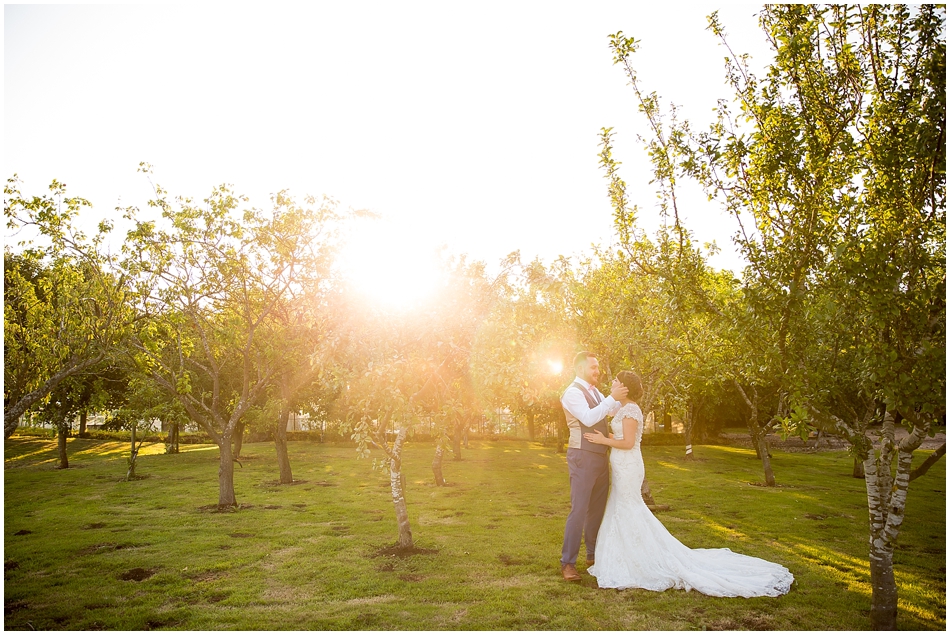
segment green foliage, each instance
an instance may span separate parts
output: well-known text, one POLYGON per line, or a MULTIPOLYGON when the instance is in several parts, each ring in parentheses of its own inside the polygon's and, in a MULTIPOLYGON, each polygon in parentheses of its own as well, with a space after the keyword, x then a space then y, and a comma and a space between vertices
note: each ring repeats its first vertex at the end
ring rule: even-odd
POLYGON ((4 415, 6 436, 16 428, 18 417, 46 398, 62 381, 105 360, 117 358, 126 336, 131 316, 126 300, 125 280, 116 274, 102 244, 111 227, 105 222, 91 239, 74 227, 75 219, 91 204, 84 199, 66 196, 65 185, 53 180, 49 195, 26 197, 21 194, 19 182, 15 176, 7 180, 4 190, 4 215, 16 242, 8 238, 4 253, 4 415))
MULTIPOLYGON (((299 365, 301 355, 288 352, 299 345, 289 332, 298 318, 287 316, 291 306, 327 267, 326 239, 336 215, 330 203, 324 201, 319 208, 301 207, 283 191, 274 196, 269 214, 253 208, 239 210, 245 199, 222 185, 200 204, 186 198, 171 201, 159 186, 151 206, 161 211, 162 223, 137 220, 138 210, 128 209, 125 215, 135 223, 127 238, 123 266, 136 293, 137 309, 142 317, 134 339, 138 366, 180 403, 190 418, 200 424, 218 443, 231 437, 239 420, 262 396, 283 367, 299 365)), ((313 207, 318 202, 308 198, 306 204, 313 207)))
MULTIPOLYGON (((854 423, 877 401, 907 416, 909 423, 928 426, 945 407, 945 11, 944 7, 772 6, 761 13, 761 24, 777 56, 763 80, 749 72, 746 59, 729 51, 727 74, 741 111, 734 115, 723 102, 718 123, 699 139, 709 168, 703 175, 711 193, 719 196, 740 224, 751 216, 755 227, 742 226, 736 240, 750 264, 746 272, 747 297, 754 313, 770 322, 788 399, 854 423)), ((725 42, 724 29, 713 14, 709 27, 725 42)), ((799 430, 807 418, 786 416, 786 425, 799 430)))
POLYGON ((486 407, 493 409, 506 409, 528 423, 528 436, 535 435, 535 424, 553 431, 562 425, 560 395, 574 377, 572 362, 575 353, 584 348, 571 322, 571 312, 566 303, 568 297, 567 286, 569 269, 565 260, 558 261, 548 270, 538 259, 526 265, 521 263, 519 252, 513 252, 503 262, 503 270, 495 282, 497 296, 489 311, 477 325, 471 364, 477 391, 486 407))

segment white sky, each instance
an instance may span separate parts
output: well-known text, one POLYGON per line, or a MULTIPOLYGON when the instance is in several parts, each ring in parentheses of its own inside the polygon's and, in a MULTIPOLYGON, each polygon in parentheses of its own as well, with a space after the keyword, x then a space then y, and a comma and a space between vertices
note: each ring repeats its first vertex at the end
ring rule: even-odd
MULTIPOLYGON (((612 64, 607 35, 620 30, 641 40, 641 51, 634 58, 645 86, 679 105, 697 129, 707 125, 717 98, 731 95, 723 80, 723 50, 706 28, 706 15, 718 8, 734 47, 764 61, 767 49, 755 17, 759 4, 727 4, 499 2, 495 3, 324 2, 310 6, 68 6, 4 6, 4 178, 18 172, 25 194, 41 193, 53 177, 94 203, 97 217, 112 215, 117 204, 144 206, 150 192, 147 180, 135 171, 140 160, 155 165, 156 180, 172 193, 204 198, 215 184, 229 182, 263 208, 270 193, 287 187, 295 194, 331 195, 345 207, 373 209, 387 219, 368 231, 363 251, 431 251, 437 244, 492 264, 518 249, 524 260, 588 253, 591 243, 609 244, 614 236, 605 179, 598 165, 598 132, 603 125, 616 128, 616 152, 631 194, 650 225, 656 201, 646 158, 634 135, 646 130, 621 68, 612 64)), ((716 266, 736 266, 730 239, 735 223, 699 195, 686 199, 687 224, 704 240, 715 240, 723 250, 716 266)))

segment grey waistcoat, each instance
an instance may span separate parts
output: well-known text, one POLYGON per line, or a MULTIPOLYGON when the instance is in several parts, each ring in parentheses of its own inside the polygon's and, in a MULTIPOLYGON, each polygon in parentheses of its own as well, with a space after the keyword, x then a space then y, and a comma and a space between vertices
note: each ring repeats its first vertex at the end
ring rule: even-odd
MULTIPOLYGON (((606 437, 609 433, 606 416, 598 422, 592 426, 586 426, 582 424, 569 412, 565 408, 565 414, 569 426, 574 421, 580 428, 581 433, 579 449, 591 452, 603 454, 607 452, 609 446, 590 443, 583 437, 583 433, 590 430, 598 430, 606 437)), ((593 395, 578 382, 573 382, 572 385, 577 387, 583 394, 590 408, 595 408, 598 404, 593 395)))

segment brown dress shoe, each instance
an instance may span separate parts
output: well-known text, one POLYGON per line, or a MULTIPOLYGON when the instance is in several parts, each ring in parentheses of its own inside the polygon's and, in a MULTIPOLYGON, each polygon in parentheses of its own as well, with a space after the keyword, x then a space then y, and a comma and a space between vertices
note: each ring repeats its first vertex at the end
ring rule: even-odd
POLYGON ((586 560, 586 563, 587 567, 591 567, 595 564, 595 560, 593 556, 588 556, 586 560))
POLYGON ((573 564, 564 564, 561 569, 563 577, 567 581, 577 581, 581 580, 581 577, 573 564))

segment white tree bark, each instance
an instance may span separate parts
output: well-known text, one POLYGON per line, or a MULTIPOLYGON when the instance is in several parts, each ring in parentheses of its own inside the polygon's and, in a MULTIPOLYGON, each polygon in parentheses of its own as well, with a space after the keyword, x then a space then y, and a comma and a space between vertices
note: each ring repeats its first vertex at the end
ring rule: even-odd
POLYGON ((899 445, 895 444, 895 419, 893 413, 887 412, 882 427, 881 449, 876 456, 872 447, 868 450, 864 461, 869 511, 870 535, 869 557, 872 587, 871 614, 871 625, 874 630, 895 630, 897 626, 897 604, 898 596, 893 567, 893 556, 904 517, 913 453, 921 444, 929 426, 912 418, 914 425, 912 432, 899 445), (896 475, 892 475, 895 455, 897 459, 896 475))

